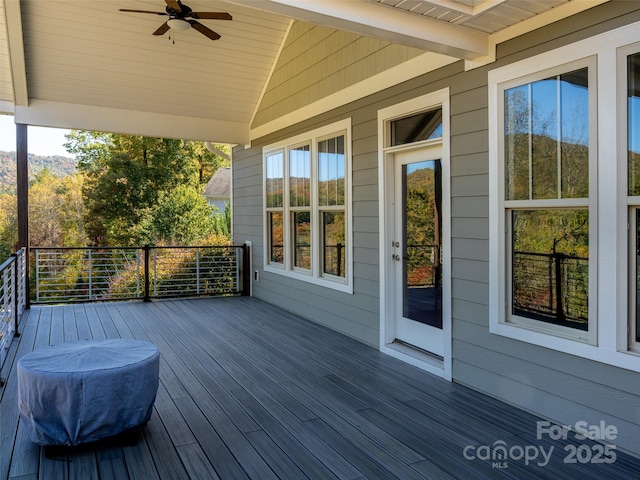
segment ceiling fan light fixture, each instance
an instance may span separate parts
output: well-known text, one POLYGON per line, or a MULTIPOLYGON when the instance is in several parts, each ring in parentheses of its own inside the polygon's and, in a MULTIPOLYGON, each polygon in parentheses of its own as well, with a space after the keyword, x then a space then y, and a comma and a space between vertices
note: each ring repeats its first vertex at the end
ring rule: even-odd
POLYGON ((177 19, 173 18, 175 19, 170 19, 167 21, 167 25, 172 29, 175 31, 185 31, 192 27, 191 26, 190 23, 185 20, 181 19, 177 19))

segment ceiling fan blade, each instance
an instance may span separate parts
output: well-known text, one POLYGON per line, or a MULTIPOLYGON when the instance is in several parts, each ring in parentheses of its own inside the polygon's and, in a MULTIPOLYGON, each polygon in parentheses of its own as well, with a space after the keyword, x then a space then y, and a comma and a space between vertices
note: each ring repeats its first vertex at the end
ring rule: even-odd
POLYGON ((222 12, 190 12, 187 16, 197 19, 206 19, 227 20, 232 20, 232 16, 228 13, 222 12))
POLYGON ((153 34, 154 35, 162 35, 166 33, 170 28, 168 24, 168 22, 166 22, 160 26, 153 34))
POLYGON ((178 11, 178 12, 182 11, 182 7, 178 0, 165 0, 166 4, 171 8, 178 11))
POLYGON ((212 40, 216 40, 220 38, 221 38, 221 36, 207 27, 201 24, 194 20, 187 20, 191 25, 192 27, 198 31, 212 40))
POLYGON ((141 10, 125 9, 119 9, 119 11, 123 12, 142 13, 150 14, 161 15, 166 16, 167 14, 163 12, 157 12, 141 10))

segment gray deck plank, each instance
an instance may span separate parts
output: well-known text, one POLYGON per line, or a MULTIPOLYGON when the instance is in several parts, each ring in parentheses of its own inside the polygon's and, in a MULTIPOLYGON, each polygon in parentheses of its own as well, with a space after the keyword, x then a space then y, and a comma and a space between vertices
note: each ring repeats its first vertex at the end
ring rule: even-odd
POLYGON ((122 448, 129 477, 133 479, 140 478, 144 478, 150 480, 159 480, 159 476, 149 447, 144 438, 143 432, 138 432, 139 439, 137 443, 130 445, 126 445, 122 448))
POLYGON ((28 475, 37 475, 39 466, 39 449, 29 438, 23 421, 18 421, 18 428, 13 449, 14 452, 11 464, 11 469, 9 473, 9 478, 17 478, 28 475))
POLYGON ((92 339, 91 331, 87 317, 86 312, 83 305, 78 305, 74 310, 77 332, 79 340, 88 340, 92 339))
POLYGON ((303 470, 298 467, 288 454, 283 451, 273 440, 267 433, 262 430, 256 430, 246 434, 248 439, 254 447, 266 460, 279 479, 286 480, 301 480, 308 477, 303 470))
POLYGON ((9 375, 5 378, 6 382, 2 389, 0 416, 0 471, 3 478, 9 475, 20 476, 31 475, 38 471, 38 454, 29 445, 24 450, 16 451, 16 443, 19 450, 25 442, 25 431, 18 428, 18 393, 16 364, 23 355, 31 351, 36 340, 39 323, 39 312, 28 311, 22 318, 21 336, 13 341, 19 340, 18 347, 10 351, 11 355, 5 361, 11 368, 9 375), (12 461, 16 462, 15 467, 12 461))
POLYGON ((62 307, 63 313, 64 337, 64 342, 71 342, 76 341, 79 339, 77 326, 74 309, 72 305, 66 305, 62 307))
MULTIPOLYGON (((150 420, 143 431, 144 437, 151 453, 159 477, 163 480, 182 480, 189 477, 175 446, 171 441, 170 437, 162 421, 154 409, 150 420)), ((142 480, 146 477, 136 477, 142 480)))
POLYGON ((69 480, 96 480, 100 478, 98 467, 96 460, 96 455, 93 449, 79 452, 73 455, 73 461, 69 463, 69 480))
POLYGON ((65 453, 61 457, 51 458, 47 453, 47 449, 43 448, 40 448, 40 462, 39 479, 45 479, 68 480, 68 457, 65 453))
POLYGON ((199 444, 195 443, 178 447, 178 452, 187 470, 190 479, 207 480, 216 480, 220 478, 215 471, 199 444))
POLYGON ((98 340, 107 338, 104 331, 97 309, 97 304, 90 303, 92 304, 85 304, 83 305, 92 336, 92 338, 98 340))
MULTIPOLYGON (((234 298, 92 304, 32 308, 21 328, 23 335, 11 348, 12 363, 34 348, 76 339, 133 338, 154 342, 161 351, 160 384, 151 421, 134 436, 134 444, 119 439, 66 451, 57 459, 44 457, 45 450, 31 443, 17 416, 17 392, 15 368, 5 367, 8 382, 2 391, 0 480, 99 479, 165 480, 202 479, 382 479, 503 479, 507 480, 584 478, 631 479, 640 477, 640 460, 618 452, 618 461, 611 465, 563 465, 561 455, 544 467, 513 462, 502 470, 486 462, 465 460, 462 448, 504 440, 522 445, 541 445, 535 437, 535 416, 463 387, 434 377, 353 340, 255 299, 234 298)), ((563 443, 544 440, 544 444, 562 451, 563 443)))
POLYGON ((60 344, 64 342, 64 307, 53 308, 51 314, 51 324, 49 338, 49 345, 56 345, 60 344))

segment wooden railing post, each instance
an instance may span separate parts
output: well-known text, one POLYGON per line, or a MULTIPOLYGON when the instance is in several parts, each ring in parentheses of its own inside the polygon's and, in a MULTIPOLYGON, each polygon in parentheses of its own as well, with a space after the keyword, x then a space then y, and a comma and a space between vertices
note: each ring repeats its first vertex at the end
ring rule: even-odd
POLYGON ((241 296, 250 296, 250 291, 251 273, 250 262, 251 254, 250 247, 247 243, 242 246, 243 257, 242 262, 242 289, 241 296))
POLYGON ((144 252, 144 301, 149 303, 150 299, 150 287, 149 283, 150 281, 149 274, 149 270, 150 246, 148 245, 143 246, 144 252))
POLYGON ((563 306, 563 289, 562 260, 564 259, 565 255, 561 253, 554 253, 555 269, 555 277, 556 283, 555 287, 556 301, 556 318, 561 321, 563 321, 566 319, 563 306))
POLYGON ((20 281, 19 260, 17 253, 12 253, 11 256, 14 260, 13 263, 14 281, 13 285, 14 305, 14 310, 13 314, 14 320, 14 337, 19 337, 20 335, 18 330, 18 326, 20 313, 20 297, 19 299, 20 285, 21 281, 20 281))

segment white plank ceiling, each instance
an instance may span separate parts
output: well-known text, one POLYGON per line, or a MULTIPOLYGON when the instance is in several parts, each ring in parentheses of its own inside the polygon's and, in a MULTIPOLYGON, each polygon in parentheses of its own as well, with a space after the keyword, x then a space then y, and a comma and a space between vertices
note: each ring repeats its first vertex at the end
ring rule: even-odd
POLYGON ((249 142, 251 122, 292 19, 315 22, 407 44, 468 59, 481 56, 487 47, 476 50, 466 46, 527 19, 563 4, 569 0, 433 0, 318 0, 184 0, 195 11, 222 11, 232 14, 233 21, 199 20, 223 37, 214 42, 193 29, 176 33, 173 38, 151 35, 168 17, 137 13, 118 12, 122 8, 164 12, 166 2, 158 0, 0 0, 0 112, 14 113, 17 121, 36 125, 96 129, 236 143, 249 142), (428 27, 441 26, 446 34, 442 39, 426 38, 403 31, 403 26, 417 21, 418 30, 431 31, 428 27), (393 13, 394 19, 386 20, 387 13, 393 13), (374 25, 373 18, 384 19, 374 25))

